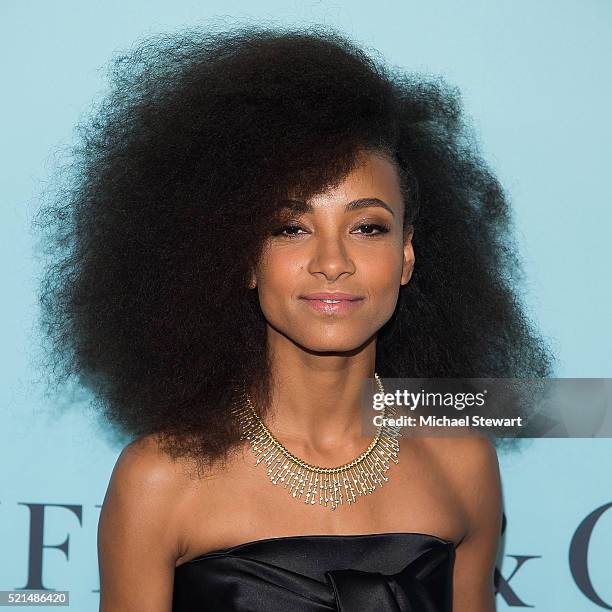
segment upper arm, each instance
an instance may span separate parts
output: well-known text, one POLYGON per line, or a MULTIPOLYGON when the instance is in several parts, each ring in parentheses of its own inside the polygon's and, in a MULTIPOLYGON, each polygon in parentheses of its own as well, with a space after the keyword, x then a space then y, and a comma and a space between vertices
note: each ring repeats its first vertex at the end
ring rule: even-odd
POLYGON ((143 438, 132 443, 123 449, 115 465, 102 507, 98 529, 98 556, 100 576, 100 612, 169 612, 171 608, 175 563, 180 553, 179 537, 176 529, 178 501, 175 496, 178 492, 178 470, 169 458, 163 458, 152 439, 143 438))
POLYGON ((469 525, 467 533, 456 549, 455 565, 453 577, 453 612, 491 612, 495 611, 494 586, 494 572, 501 532, 502 511, 501 488, 498 460, 494 445, 485 437, 477 436, 468 438, 459 459, 461 475, 460 484, 469 525))

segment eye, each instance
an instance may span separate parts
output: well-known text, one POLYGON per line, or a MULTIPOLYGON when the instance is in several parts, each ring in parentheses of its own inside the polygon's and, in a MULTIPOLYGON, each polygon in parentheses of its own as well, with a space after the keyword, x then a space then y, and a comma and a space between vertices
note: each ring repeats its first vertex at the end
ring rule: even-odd
MULTIPOLYGON (((357 227, 357 230, 364 230, 361 234, 368 237, 372 237, 388 233, 390 230, 389 226, 382 224, 369 223, 363 224, 357 227)), ((303 234, 297 233, 305 231, 298 225, 292 224, 281 227, 272 232, 272 236, 279 236, 289 238, 293 238, 303 234)))
POLYGON ((362 234, 368 236, 374 236, 383 234, 388 233, 390 229, 388 225, 374 224, 361 224, 357 229, 365 228, 366 231, 362 234))
POLYGON ((295 233, 294 230, 302 230, 301 226, 295 225, 288 225, 281 227, 272 232, 272 236, 279 236, 291 238, 300 234, 295 233), (284 232, 289 231, 289 234, 284 232))

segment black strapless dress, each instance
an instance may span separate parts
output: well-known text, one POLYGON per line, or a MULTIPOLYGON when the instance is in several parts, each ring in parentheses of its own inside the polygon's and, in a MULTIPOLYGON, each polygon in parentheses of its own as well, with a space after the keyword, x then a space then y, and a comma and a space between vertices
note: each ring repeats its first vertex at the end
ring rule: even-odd
POLYGON ((173 612, 320 612, 325 611, 360 612, 450 612, 452 608, 452 577, 455 554, 455 543, 429 534, 404 532, 360 535, 313 535, 282 537, 259 540, 208 553, 184 563, 175 569, 173 612))

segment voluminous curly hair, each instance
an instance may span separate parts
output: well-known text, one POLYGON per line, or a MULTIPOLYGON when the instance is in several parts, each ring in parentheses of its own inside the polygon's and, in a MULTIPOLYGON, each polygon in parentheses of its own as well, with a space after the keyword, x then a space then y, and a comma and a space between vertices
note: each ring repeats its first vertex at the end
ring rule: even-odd
POLYGON ((478 152, 461 107, 460 94, 439 77, 411 74, 387 66, 330 28, 316 27, 296 31, 248 26, 226 31, 191 31, 148 39, 113 63, 111 91, 81 125, 65 181, 41 207, 36 221, 51 255, 41 286, 41 323, 55 380, 75 379, 93 392, 103 415, 122 432, 135 437, 157 433, 170 455, 208 461, 226 457, 240 435, 228 412, 236 382, 245 384, 262 398, 268 397, 270 365, 266 349, 266 324, 255 292, 246 285, 284 198, 296 192, 306 199, 338 183, 353 169, 362 151, 380 151, 397 166, 405 200, 405 227, 413 225, 416 262, 411 282, 401 287, 396 312, 378 334, 375 367, 382 377, 542 377, 549 374, 553 357, 525 313, 517 294, 521 281, 520 262, 512 238, 510 208, 501 186, 478 152))

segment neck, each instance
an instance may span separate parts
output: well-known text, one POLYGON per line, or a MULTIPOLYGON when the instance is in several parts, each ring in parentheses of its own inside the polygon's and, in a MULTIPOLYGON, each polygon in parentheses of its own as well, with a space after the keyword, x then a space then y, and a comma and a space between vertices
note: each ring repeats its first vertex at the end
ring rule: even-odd
POLYGON ((271 359, 273 386, 271 404, 265 420, 267 426, 274 435, 293 452, 305 459, 304 454, 312 459, 325 460, 346 455, 349 460, 355 454, 359 454, 369 442, 371 436, 364 438, 362 431, 361 393, 365 380, 374 376, 376 340, 375 336, 358 349, 345 353, 315 353, 301 348, 280 334, 273 332, 269 335, 268 347, 271 359))

